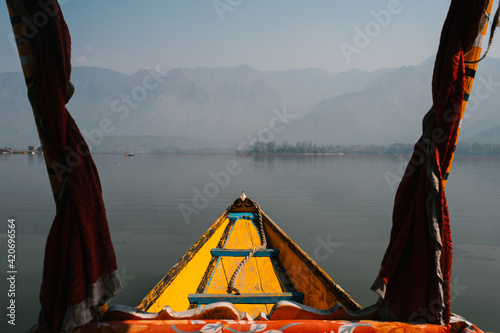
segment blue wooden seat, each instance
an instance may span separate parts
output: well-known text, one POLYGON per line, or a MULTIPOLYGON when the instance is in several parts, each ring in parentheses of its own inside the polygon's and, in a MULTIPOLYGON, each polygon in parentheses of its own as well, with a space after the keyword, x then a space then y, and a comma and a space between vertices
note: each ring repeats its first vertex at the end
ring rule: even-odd
POLYGON ((283 293, 266 293, 244 294, 237 295, 235 294, 189 294, 188 298, 190 303, 201 304, 209 304, 217 302, 229 302, 235 304, 273 304, 279 301, 285 300, 298 302, 301 303, 304 297, 303 293, 295 292, 285 292, 283 293))

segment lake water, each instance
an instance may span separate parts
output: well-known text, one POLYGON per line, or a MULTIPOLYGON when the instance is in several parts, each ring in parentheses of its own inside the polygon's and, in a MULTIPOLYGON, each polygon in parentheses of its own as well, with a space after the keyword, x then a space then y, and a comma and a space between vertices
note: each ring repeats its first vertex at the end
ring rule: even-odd
MULTIPOLYGON (((119 269, 125 288, 109 304, 136 305, 242 191, 258 202, 266 213, 339 284, 363 307, 373 304, 377 297, 369 288, 376 276, 389 239, 392 208, 397 179, 405 167, 408 156, 286 156, 254 157, 226 155, 138 155, 131 157, 117 155, 94 155, 100 174, 111 234, 114 243, 119 269), (328 250, 321 246, 325 242, 332 244, 328 250)), ((462 315, 485 330, 500 331, 498 320, 500 291, 500 157, 456 157, 448 184, 447 195, 451 218, 454 247, 452 286, 452 311, 462 315)), ((1 332, 23 332, 36 322, 39 310, 38 296, 41 280, 44 245, 55 211, 43 158, 37 155, 0 155, 0 252, 4 262, 0 266, 4 277, 0 286, 1 303, 5 313, 9 300, 7 278, 7 222, 10 217, 16 219, 16 327, 9 326, 5 314, 0 321, 1 332)))

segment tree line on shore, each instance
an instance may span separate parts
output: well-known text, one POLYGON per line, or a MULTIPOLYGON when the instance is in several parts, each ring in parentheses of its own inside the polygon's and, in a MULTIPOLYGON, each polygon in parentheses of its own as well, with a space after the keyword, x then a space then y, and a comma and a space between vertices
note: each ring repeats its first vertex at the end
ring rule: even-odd
MULTIPOLYGON (((376 145, 372 144, 366 145, 357 144, 353 145, 344 145, 324 144, 318 145, 311 142, 299 142, 292 144, 285 142, 278 144, 272 141, 268 142, 261 141, 257 141, 245 151, 236 151, 240 154, 328 154, 337 155, 347 154, 387 155, 393 155, 410 154, 413 152, 414 144, 407 144, 399 143, 388 145, 376 145)), ((471 143, 459 142, 456 149, 456 155, 500 155, 500 144, 491 144, 471 143)))

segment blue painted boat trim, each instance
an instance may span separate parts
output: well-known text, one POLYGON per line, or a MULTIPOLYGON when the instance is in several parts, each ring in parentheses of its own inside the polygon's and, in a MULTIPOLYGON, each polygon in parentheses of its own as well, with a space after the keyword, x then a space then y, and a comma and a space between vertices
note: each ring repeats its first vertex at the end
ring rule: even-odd
POLYGON ((253 221, 257 218, 257 214, 253 213, 248 213, 230 213, 228 217, 231 221, 232 220, 236 221, 244 219, 253 221))
POLYGON ((218 302, 230 302, 234 304, 273 304, 279 301, 286 300, 293 301, 301 303, 304 297, 303 293, 293 292, 287 292, 283 293, 244 294, 237 295, 233 294, 189 294, 188 299, 190 303, 204 304, 208 304, 218 302))
MULTIPOLYGON (((231 237, 232 233, 234 230, 236 223, 232 223, 231 229, 225 241, 224 242, 224 246, 223 244, 222 248, 226 248, 225 247, 227 243, 229 238, 231 237)), ((230 221, 235 221, 234 219, 230 221)), ((229 220, 229 217, 228 218, 229 220)))
POLYGON ((282 271, 282 270, 285 271, 284 267, 281 269, 278 266, 282 265, 279 259, 275 259, 271 258, 271 261, 274 271, 275 272, 281 287, 283 291, 290 292, 296 291, 295 290, 295 288, 288 277, 287 276, 285 277, 282 271))
MULTIPOLYGON (((225 249, 213 248, 215 249, 211 249, 211 253, 213 256, 226 257, 245 257, 253 250, 249 249, 247 250, 233 249, 225 249)), ((278 256, 280 250, 276 249, 261 249, 256 252, 253 256, 254 257, 274 257, 278 256)))
POLYGON ((204 291, 205 292, 207 291, 209 287, 211 282, 212 282, 213 277, 218 266, 221 261, 221 260, 220 256, 218 259, 217 257, 217 261, 213 270, 209 279, 209 281, 208 281, 204 291))

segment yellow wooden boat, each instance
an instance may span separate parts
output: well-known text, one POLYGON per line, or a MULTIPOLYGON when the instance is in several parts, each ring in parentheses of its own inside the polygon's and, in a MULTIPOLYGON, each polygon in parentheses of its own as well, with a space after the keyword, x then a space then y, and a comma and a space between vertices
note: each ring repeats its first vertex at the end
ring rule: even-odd
POLYGON ((264 213, 257 202, 247 197, 243 193, 226 210, 135 308, 117 304, 107 309, 102 309, 102 321, 81 326, 81 333, 109 331, 154 332, 279 332, 285 329, 289 332, 352 332, 356 327, 356 332, 483 332, 459 316, 453 316, 451 325, 413 324, 379 320, 377 304, 363 309, 337 284, 264 213))
POLYGON ((150 312, 157 312, 168 306, 175 311, 183 311, 218 302, 229 302, 235 305, 236 310, 247 313, 253 318, 259 315, 268 315, 278 301, 293 301, 317 309, 329 309, 339 303, 343 309, 354 312, 361 310, 360 306, 338 285, 296 244, 261 210, 258 204, 243 194, 215 222, 139 304, 138 309, 150 312))

